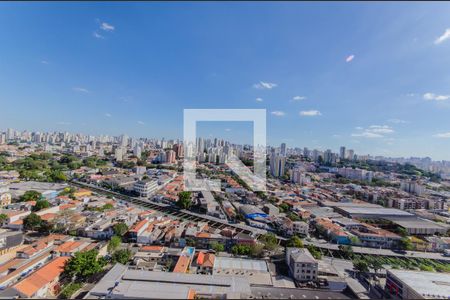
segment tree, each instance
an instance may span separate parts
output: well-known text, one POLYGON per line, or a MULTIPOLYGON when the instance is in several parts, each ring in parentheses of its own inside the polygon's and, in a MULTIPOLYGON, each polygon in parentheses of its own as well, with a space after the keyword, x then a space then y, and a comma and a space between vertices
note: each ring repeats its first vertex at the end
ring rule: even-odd
POLYGON ((257 243, 250 246, 250 255, 254 257, 261 257, 262 253, 263 253, 264 245, 260 243, 257 243))
POLYGON ((177 206, 183 209, 188 209, 190 208, 192 204, 191 197, 191 192, 185 191, 178 193, 178 200, 176 203, 177 206))
POLYGON ((264 244, 266 250, 274 250, 278 245, 277 239, 274 233, 268 233, 266 234, 265 234, 260 237, 260 241, 264 244))
POLYGON ((361 244, 361 243, 360 239, 356 236, 351 236, 350 239, 352 245, 357 245, 361 244))
POLYGON ((376 273, 381 269, 383 268, 383 265, 381 261, 375 257, 373 257, 369 259, 369 264, 370 268, 372 268, 375 272, 376 273))
POLYGON ((70 299, 72 295, 82 287, 82 284, 80 283, 72 283, 72 282, 65 286, 64 286, 59 296, 63 299, 70 299))
POLYGON ((315 259, 321 259, 322 257, 322 252, 321 254, 320 249, 313 245, 307 245, 307 248, 311 254, 315 259))
POLYGON ((301 219, 296 213, 292 212, 291 212, 287 215, 289 219, 295 222, 296 221, 301 221, 301 219))
POLYGON ((408 233, 406 229, 402 227, 398 226, 397 226, 395 230, 396 233, 403 237, 407 237, 408 235, 408 233))
POLYGON ((8 220, 8 216, 5 214, 1 213, 0 216, 0 224, 2 224, 6 221, 8 220))
POLYGON ((223 252, 225 249, 224 245, 220 243, 216 242, 212 242, 211 245, 211 247, 214 251, 219 252, 223 252))
POLYGON ((249 255, 251 252, 251 248, 249 245, 241 244, 236 244, 231 248, 231 252, 235 255, 249 255))
POLYGON ((432 266, 421 264, 419 267, 421 271, 424 271, 433 272, 434 270, 432 266))
POLYGON ((38 200, 34 206, 32 207, 32 211, 36 212, 42 210, 40 209, 44 209, 50 207, 50 203, 46 200, 38 200))
POLYGON ((286 245, 288 246, 286 247, 290 247, 303 248, 304 246, 302 241, 298 236, 294 235, 288 241, 286 245))
POLYGON ((107 247, 107 251, 110 253, 112 253, 120 246, 121 242, 122 242, 120 237, 118 236, 112 236, 109 242, 107 247))
POLYGON ((24 229, 29 230, 35 230, 41 226, 43 221, 42 221, 41 217, 34 213, 32 213, 23 219, 23 225, 24 229))
POLYGON ((289 210, 289 205, 285 203, 283 203, 279 205, 279 208, 281 212, 285 212, 289 210))
POLYGON ((108 210, 114 208, 114 206, 110 203, 108 203, 102 206, 102 210, 108 210))
POLYGON ((349 245, 339 245, 339 249, 346 258, 353 258, 354 255, 352 247, 349 245))
POLYGON ((130 250, 128 249, 122 249, 114 252, 112 256, 112 261, 114 262, 118 262, 122 264, 126 264, 130 259, 132 254, 130 250))
POLYGON ((354 269, 358 271, 359 272, 368 272, 369 270, 369 266, 366 260, 362 259, 355 259, 353 262, 354 269))
POLYGON ((97 258, 98 254, 97 250, 93 249, 88 251, 80 252, 76 252, 74 256, 68 260, 66 264, 64 269, 64 273, 72 278, 74 277, 82 281, 86 280, 90 276, 97 274, 103 270, 104 265, 104 261, 97 258))
POLYGON ((29 190, 31 191, 27 191, 20 197, 20 201, 22 202, 27 201, 37 201, 41 199, 42 198, 42 194, 40 192, 33 190, 29 190))
POLYGON ((400 247, 405 250, 412 250, 413 248, 413 246, 411 240, 407 237, 403 237, 400 241, 400 247))
POLYGON ((115 235, 120 236, 124 236, 127 231, 128 231, 128 227, 125 223, 121 222, 118 222, 120 223, 116 223, 113 227, 113 230, 115 234, 115 235))
POLYGON ((52 171, 48 176, 48 180, 51 182, 63 182, 68 180, 67 176, 61 171, 57 170, 58 171, 52 171))

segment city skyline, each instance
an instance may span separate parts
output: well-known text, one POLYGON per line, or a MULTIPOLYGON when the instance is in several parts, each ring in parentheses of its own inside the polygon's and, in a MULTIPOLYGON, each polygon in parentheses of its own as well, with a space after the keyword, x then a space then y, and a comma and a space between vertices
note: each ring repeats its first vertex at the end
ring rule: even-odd
MULTIPOLYGON (((307 3, 138 3, 125 7, 115 3, 103 4, 31 3, 26 7, 13 3, 0 3, 0 37, 4 42, 1 49, 0 98, 3 114, 0 127, 32 130, 80 132, 96 134, 181 138, 183 108, 267 108, 267 138, 270 145, 285 143, 290 147, 297 146, 338 151, 343 144, 359 153, 392 157, 431 157, 435 160, 450 160, 450 122, 448 116, 450 109, 450 55, 450 24, 447 18, 450 8, 448 3, 378 3, 369 5, 364 3, 317 4, 307 3)), ((214 126, 204 130, 206 135, 248 138, 249 132, 231 124, 214 126)))
MULTIPOLYGON (((307 144, 300 146, 292 146, 284 142, 278 145, 274 144, 267 144, 267 149, 278 149, 278 153, 286 156, 287 154, 286 150, 290 150, 294 153, 299 151, 303 154, 307 150, 311 155, 313 151, 319 151, 318 155, 323 155, 329 151, 337 156, 337 158, 347 157, 350 152, 358 157, 358 158, 380 160, 385 159, 389 161, 406 160, 406 162, 413 159, 431 159, 431 162, 436 163, 448 163, 448 160, 437 160, 429 156, 420 157, 416 156, 403 156, 393 157, 380 155, 376 155, 372 153, 360 153, 354 149, 348 147, 344 144, 335 149, 331 148, 324 149, 311 147, 307 144), (283 146, 285 147, 283 154, 283 146)), ((161 137, 139 136, 130 136, 126 134, 112 135, 104 135, 106 134, 94 135, 87 134, 80 132, 56 131, 34 130, 27 130, 19 131, 13 128, 4 129, 0 128, 0 145, 2 142, 2 133, 6 138, 10 129, 16 134, 21 133, 35 134, 37 133, 49 136, 53 134, 58 134, 65 133, 73 136, 92 137, 96 140, 100 140, 103 138, 114 141, 119 143, 123 137, 127 138, 131 144, 144 140, 156 142, 172 142, 174 143, 183 142, 182 138, 161 137)), ((253 147, 252 143, 240 143, 223 137, 208 135, 198 135, 196 140, 200 139, 214 143, 216 141, 222 141, 231 145, 244 147, 247 146, 253 147)), ((31 136, 31 143, 33 140, 31 136)), ((9 140, 10 139, 6 139, 5 142, 9 140)), ((14 139, 17 140, 18 136, 14 139)))

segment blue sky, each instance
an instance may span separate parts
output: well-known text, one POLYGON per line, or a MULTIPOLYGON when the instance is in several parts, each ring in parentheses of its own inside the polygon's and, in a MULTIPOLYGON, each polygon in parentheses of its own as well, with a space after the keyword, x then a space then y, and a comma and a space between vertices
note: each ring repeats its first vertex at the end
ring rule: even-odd
MULTIPOLYGON (((82 133, 175 138, 181 137, 183 108, 267 108, 268 143, 277 145, 284 141, 290 146, 305 146, 336 150, 342 145, 355 149, 357 153, 392 156, 430 156, 434 159, 450 159, 450 3, 308 3, 296 2, 184 3, 4 3, 0 4, 0 98, 1 110, 0 127, 33 130, 64 130, 82 133)), ((248 141, 248 125, 219 124, 198 130, 204 135, 213 134, 240 141, 248 141)))

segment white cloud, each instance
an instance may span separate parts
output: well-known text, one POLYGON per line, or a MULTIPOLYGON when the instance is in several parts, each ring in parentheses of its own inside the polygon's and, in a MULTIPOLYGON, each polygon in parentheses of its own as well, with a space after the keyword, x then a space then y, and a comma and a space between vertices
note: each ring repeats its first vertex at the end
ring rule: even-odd
POLYGON ((100 39, 104 39, 105 37, 97 32, 95 31, 94 30, 93 35, 94 37, 100 39))
POLYGON ((450 28, 446 29, 444 33, 435 40, 434 42, 436 45, 440 44, 449 39, 450 39, 450 28))
POLYGON ((41 63, 44 64, 48 64, 50 63, 46 60, 41 60, 41 63))
POLYGON ((299 101, 307 99, 305 96, 294 96, 292 99, 292 101, 299 101))
POLYGON ((105 116, 107 117, 111 117, 113 116, 109 113, 105 113, 105 116))
POLYGON ((393 133, 394 131, 392 128, 386 125, 371 125, 368 130, 367 128, 366 131, 374 133, 385 134, 393 133))
POLYGON ((284 116, 286 114, 282 111, 272 111, 271 114, 275 116, 280 117, 284 116))
POLYGON ((425 93, 423 96, 424 99, 428 101, 444 101, 450 99, 450 95, 439 95, 432 93, 428 92, 430 93, 425 93))
POLYGON ((82 87, 73 87, 73 89, 72 87, 73 91, 85 93, 89 93, 91 92, 87 89, 82 87))
POLYGON ((322 115, 320 111, 316 110, 310 110, 306 111, 301 111, 299 112, 300 116, 320 116, 322 115))
POLYGON ((263 99, 258 97, 258 98, 255 99, 257 103, 258 102, 263 102, 263 99))
POLYGON ((230 128, 226 128, 225 130, 226 132, 230 132, 232 130, 230 128))
POLYGON ((440 138, 450 138, 450 132, 445 132, 447 133, 441 133, 433 135, 433 137, 440 138))
POLYGON ((393 128, 387 125, 372 125, 367 128, 357 127, 356 128, 359 132, 351 134, 352 137, 375 138, 380 138, 384 137, 385 134, 391 134, 395 132, 393 128))
POLYGON ((138 121, 136 122, 140 125, 144 125, 146 124, 142 121, 138 121))
POLYGON ((266 82, 260 81, 260 82, 253 85, 254 88, 259 89, 271 89, 277 87, 277 84, 275 83, 266 82))
POLYGON ((56 124, 60 125, 71 125, 71 122, 61 121, 56 124))
POLYGON ((382 138, 383 136, 383 135, 366 131, 365 131, 361 133, 355 133, 351 134, 352 137, 356 137, 373 138, 382 138))
POLYGON ((349 55, 346 59, 347 64, 348 63, 352 61, 355 57, 355 55, 351 54, 353 55, 349 55))
POLYGON ((115 29, 116 28, 112 25, 105 22, 102 22, 100 28, 105 31, 114 31, 115 29))

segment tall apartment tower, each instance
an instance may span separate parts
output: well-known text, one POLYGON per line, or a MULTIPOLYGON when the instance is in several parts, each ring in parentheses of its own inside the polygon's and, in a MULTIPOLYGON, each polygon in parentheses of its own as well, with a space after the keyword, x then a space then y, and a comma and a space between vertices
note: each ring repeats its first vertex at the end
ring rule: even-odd
POLYGON ((346 148, 345 146, 341 146, 340 149, 340 154, 339 158, 342 160, 346 158, 346 148))

